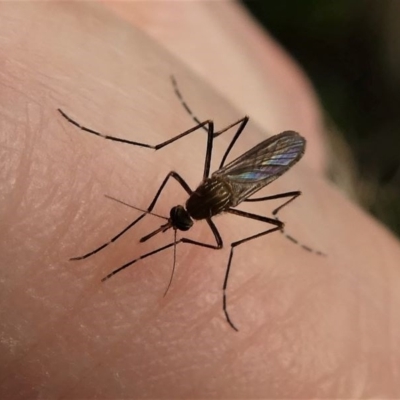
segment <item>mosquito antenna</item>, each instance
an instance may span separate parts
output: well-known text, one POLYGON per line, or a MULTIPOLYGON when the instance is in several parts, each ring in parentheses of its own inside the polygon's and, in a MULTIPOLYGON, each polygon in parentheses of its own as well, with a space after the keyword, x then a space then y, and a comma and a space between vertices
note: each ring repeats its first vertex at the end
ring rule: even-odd
POLYGON ((107 198, 115 201, 121 204, 125 205, 129 207, 145 213, 148 214, 158 217, 163 219, 168 220, 168 218, 152 212, 137 207, 129 204, 113 197, 108 195, 103 195, 107 198))
POLYGON ((174 243, 173 250, 174 248, 173 259, 173 266, 171 276, 168 285, 164 294, 164 298, 166 296, 167 292, 168 292, 172 282, 175 270, 176 260, 176 253, 177 231, 175 228, 174 233, 174 243))

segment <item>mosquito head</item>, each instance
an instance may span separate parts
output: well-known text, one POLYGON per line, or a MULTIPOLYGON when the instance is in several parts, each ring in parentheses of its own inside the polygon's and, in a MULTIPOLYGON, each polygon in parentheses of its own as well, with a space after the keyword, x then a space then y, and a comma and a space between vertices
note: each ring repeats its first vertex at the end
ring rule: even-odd
POLYGON ((170 210, 170 220, 173 227, 182 231, 186 231, 190 229, 193 225, 193 221, 188 213, 183 206, 179 205, 174 207, 170 210))

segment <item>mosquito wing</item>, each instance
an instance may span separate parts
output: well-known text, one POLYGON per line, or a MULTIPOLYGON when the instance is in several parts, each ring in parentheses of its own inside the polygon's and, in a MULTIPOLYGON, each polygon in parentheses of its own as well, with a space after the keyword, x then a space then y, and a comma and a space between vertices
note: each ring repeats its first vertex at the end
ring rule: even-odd
POLYGON ((212 177, 219 177, 224 180, 229 182, 232 188, 232 207, 236 206, 256 192, 276 179, 292 167, 304 155, 306 140, 295 131, 285 131, 265 140, 225 166, 213 173, 212 177))

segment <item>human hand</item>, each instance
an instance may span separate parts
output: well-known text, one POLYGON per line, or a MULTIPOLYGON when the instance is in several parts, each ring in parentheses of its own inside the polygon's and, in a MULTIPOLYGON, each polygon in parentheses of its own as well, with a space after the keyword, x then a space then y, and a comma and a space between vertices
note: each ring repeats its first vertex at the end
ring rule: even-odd
MULTIPOLYGON (((3 166, 1 291, 2 295, 2 363, 0 392, 1 398, 130 398, 373 397, 398 397, 400 319, 399 244, 389 233, 324 180, 325 152, 318 107, 306 79, 271 39, 264 38, 236 5, 229 3, 176 3, 155 3, 34 3, 4 5, 0 12, 3 62, 1 100, 3 166), (167 297, 162 297, 172 266, 172 251, 149 258, 102 284, 99 280, 120 265, 171 240, 172 235, 160 235, 139 246, 138 239, 160 225, 158 220, 148 216, 134 230, 100 253, 84 261, 68 262, 69 257, 78 256, 105 242, 137 216, 137 212, 103 198, 105 193, 145 209, 167 172, 176 168, 194 188, 201 179, 206 135, 193 136, 157 152, 111 142, 86 134, 66 122, 55 110, 60 106, 82 124, 115 136, 156 144, 194 125, 175 97, 168 78, 173 72, 184 96, 200 119, 212 118, 219 129, 248 113, 252 119, 232 156, 238 155, 271 134, 294 128, 309 140, 306 155, 300 163, 265 190, 265 195, 300 189, 304 194, 281 213, 288 232, 299 240, 329 255, 323 258, 307 252, 276 233, 239 248, 235 255, 228 291, 229 311, 240 332, 234 332, 224 320, 221 291, 230 242, 266 228, 257 223, 226 215, 214 219, 224 239, 225 249, 218 252, 185 245, 178 246, 176 275, 167 297), (165 48, 182 57, 178 61, 165 48)), ((185 201, 185 193, 173 184, 160 202, 159 212, 166 216, 170 207, 185 201)), ((205 241, 212 239, 206 224, 196 223, 190 237, 205 241)), ((258 204, 243 206, 267 217, 276 204, 258 204)), ((213 159, 220 160, 230 135, 216 140, 213 159)))

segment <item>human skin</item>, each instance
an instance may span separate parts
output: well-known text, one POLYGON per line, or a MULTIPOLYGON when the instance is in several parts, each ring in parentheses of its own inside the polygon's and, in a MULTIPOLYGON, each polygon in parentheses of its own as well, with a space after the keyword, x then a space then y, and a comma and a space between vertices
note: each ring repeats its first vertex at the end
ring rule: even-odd
MULTIPOLYGON (((270 39, 262 35, 238 6, 228 3, 170 3, 168 9, 160 3, 46 3, 2 4, 0 10, 0 111, 1 211, 1 261, 0 398, 334 398, 399 397, 400 363, 400 251, 398 242, 383 228, 324 179, 324 144, 318 106, 305 77, 270 39), (298 130, 308 140, 306 156, 291 171, 260 193, 266 195, 301 189, 304 194, 280 214, 288 232, 304 243, 327 254, 326 258, 307 252, 276 233, 236 248, 228 290, 228 310, 240 332, 233 331, 223 318, 221 289, 231 242, 267 229, 261 224, 230 215, 214 218, 226 245, 217 252, 183 244, 178 246, 176 273, 169 293, 162 297, 171 272, 172 250, 142 261, 104 283, 99 280, 120 265, 172 240, 171 231, 139 245, 138 239, 163 223, 150 215, 110 247, 84 261, 67 261, 104 243, 139 215, 137 211, 104 198, 104 193, 145 209, 168 171, 177 170, 194 189, 201 179, 206 136, 201 132, 156 152, 105 140, 77 130, 56 112, 59 106, 84 125, 119 137, 151 144, 160 143, 194 125, 173 93, 169 77, 173 73, 187 102, 201 119, 213 118, 218 129, 254 111, 255 115, 234 150, 236 156, 271 134, 288 129, 298 130), (197 45, 196 52, 188 48, 189 38, 197 45)), ((171 183, 156 212, 166 215, 172 206, 184 203, 186 196, 177 184, 171 183)), ((200 241, 213 242, 206 224, 199 221, 187 236, 200 241)), ((267 216, 281 203, 245 205, 241 208, 267 216)), ((218 161, 233 134, 216 139, 213 155, 218 161)))

